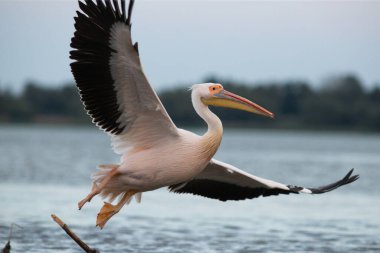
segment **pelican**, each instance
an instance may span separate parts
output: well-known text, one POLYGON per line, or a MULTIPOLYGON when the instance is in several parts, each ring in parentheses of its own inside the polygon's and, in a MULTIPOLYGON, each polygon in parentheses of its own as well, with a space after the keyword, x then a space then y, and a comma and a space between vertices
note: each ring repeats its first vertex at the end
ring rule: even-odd
POLYGON ((164 187, 175 193, 189 193, 222 201, 251 199, 255 197, 294 193, 319 194, 328 192, 358 179, 358 175, 352 176, 353 169, 342 179, 329 185, 316 188, 308 188, 288 185, 255 176, 226 163, 217 160, 213 158, 221 143, 223 131, 221 120, 210 110, 209 106, 228 107, 274 118, 274 114, 249 100, 225 90, 220 83, 208 83, 196 84, 191 87, 191 99, 195 112, 209 125, 206 133, 201 136, 176 127, 149 83, 144 73, 140 62, 138 44, 131 41, 131 17, 134 1, 130 0, 127 12, 125 2, 97 0, 96 2, 86 0, 83 2, 79 1, 79 10, 75 19, 75 32, 71 42, 71 69, 84 106, 96 125, 110 135, 113 149, 120 157, 119 164, 99 165, 99 170, 92 175, 92 188, 89 194, 77 204, 80 209, 95 196, 99 194, 109 201, 104 203, 97 217, 96 225, 102 229, 110 218, 134 197, 140 202, 142 193, 164 187), (111 204, 116 198, 118 203, 111 204))

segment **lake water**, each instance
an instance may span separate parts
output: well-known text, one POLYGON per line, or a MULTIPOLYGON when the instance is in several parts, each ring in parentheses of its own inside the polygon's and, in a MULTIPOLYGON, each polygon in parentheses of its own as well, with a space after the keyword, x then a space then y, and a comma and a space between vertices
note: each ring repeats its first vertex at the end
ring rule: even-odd
POLYGON ((0 126, 0 248, 6 243, 10 223, 16 223, 23 228, 16 230, 12 242, 13 252, 82 252, 50 218, 50 214, 54 213, 67 223, 75 232, 91 246, 103 252, 342 252, 380 252, 380 134, 333 133, 249 130, 226 130, 221 148, 217 154, 217 158, 256 175, 285 183, 310 187, 326 184, 341 178, 351 167, 362 177, 354 183, 323 195, 300 195, 278 196, 235 202, 223 202, 190 195, 181 195, 170 193, 165 189, 144 193, 141 205, 133 202, 110 220, 103 231, 95 227, 96 215, 103 202, 97 197, 81 211, 77 211, 77 202, 87 194, 91 185, 89 177, 97 165, 118 161, 118 157, 112 153, 108 136, 94 128, 74 127, 18 126, 0 126))

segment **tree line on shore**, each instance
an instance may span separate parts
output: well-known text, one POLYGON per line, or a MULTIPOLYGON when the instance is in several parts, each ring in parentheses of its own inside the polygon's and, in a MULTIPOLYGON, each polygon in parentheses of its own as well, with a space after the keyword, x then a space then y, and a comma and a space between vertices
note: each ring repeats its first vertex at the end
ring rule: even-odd
MULTIPOLYGON (((380 131, 380 87, 376 87, 366 90, 360 80, 352 74, 328 79, 320 88, 314 88, 305 81, 292 81, 255 84, 239 84, 230 80, 221 80, 215 77, 207 78, 203 82, 213 82, 222 83, 225 89, 243 96, 266 108, 277 115, 275 120, 254 115, 246 112, 222 108, 216 108, 212 109, 222 120, 225 125, 244 127, 280 128, 297 129, 301 128, 318 129, 332 129, 380 131)), ((80 101, 78 91, 74 84, 70 84, 57 88, 49 88, 35 83, 29 82, 19 95, 0 88, 0 122, 15 123, 81 123, 86 124, 91 122, 86 114, 80 101)), ((196 114, 191 103, 190 92, 186 87, 182 86, 178 88, 166 90, 159 93, 161 100, 175 123, 179 126, 189 125, 194 126, 203 125, 202 121, 196 114)))

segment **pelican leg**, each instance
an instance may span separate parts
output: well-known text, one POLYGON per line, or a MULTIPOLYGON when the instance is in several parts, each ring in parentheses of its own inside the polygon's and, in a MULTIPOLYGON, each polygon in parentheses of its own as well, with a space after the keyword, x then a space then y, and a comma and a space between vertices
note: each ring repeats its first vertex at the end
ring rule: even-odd
POLYGON ((139 192, 136 190, 130 190, 126 192, 125 193, 121 200, 115 205, 113 205, 107 202, 104 202, 104 204, 97 216, 96 226, 97 226, 101 229, 102 229, 110 218, 121 210, 121 209, 131 198, 134 195, 139 192))
POLYGON ((80 211, 84 204, 91 201, 93 197, 100 193, 101 191, 113 177, 119 173, 117 170, 119 168, 115 166, 116 167, 112 167, 111 171, 108 173, 100 183, 98 186, 96 183, 93 183, 91 191, 86 197, 79 202, 78 203, 78 207, 80 211))
POLYGON ((97 188, 96 183, 93 183, 92 186, 90 194, 89 194, 83 199, 78 203, 78 207, 80 211, 81 209, 86 202, 90 202, 92 200, 93 196, 95 196, 98 191, 98 186, 97 188))

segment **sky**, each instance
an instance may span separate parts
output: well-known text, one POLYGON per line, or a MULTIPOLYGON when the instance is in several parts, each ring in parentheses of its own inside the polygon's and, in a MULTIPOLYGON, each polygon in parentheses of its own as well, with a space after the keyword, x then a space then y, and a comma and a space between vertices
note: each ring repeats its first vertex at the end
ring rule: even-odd
MULTIPOLYGON (((158 90, 169 88, 179 85, 190 86, 211 75, 250 83, 291 80, 305 80, 317 86, 330 76, 354 73, 369 87, 380 84, 380 1, 239 1, 151 0, 136 0, 132 23, 133 39, 139 42, 140 55, 145 72, 153 87, 158 90)), ((69 65, 70 41, 74 31, 73 18, 78 7, 76 1, 68 0, 0 0, 0 87, 19 92, 28 80, 52 86, 57 86, 73 81, 69 65)))

